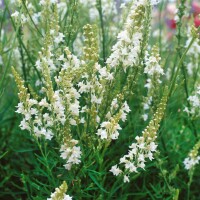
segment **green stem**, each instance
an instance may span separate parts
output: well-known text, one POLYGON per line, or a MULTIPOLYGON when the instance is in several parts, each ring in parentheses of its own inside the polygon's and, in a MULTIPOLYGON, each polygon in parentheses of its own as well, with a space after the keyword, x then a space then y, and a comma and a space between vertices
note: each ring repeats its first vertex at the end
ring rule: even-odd
POLYGON ((99 0, 98 3, 97 7, 99 14, 101 27, 102 37, 102 41, 103 55, 103 61, 105 65, 106 59, 106 47, 105 43, 106 39, 105 34, 105 29, 103 17, 102 8, 102 4, 101 0, 99 0))
MULTIPOLYGON (((177 37, 178 41, 178 55, 180 59, 182 55, 182 48, 181 43, 182 37, 181 33, 182 27, 182 19, 184 15, 185 7, 186 9, 185 3, 186 1, 185 0, 181 0, 181 5, 180 3, 178 14, 179 18, 178 29, 177 37)), ((189 97, 189 93, 187 77, 185 69, 185 66, 182 62, 181 70, 182 68, 182 72, 184 79, 184 88, 187 100, 189 97)), ((195 137, 197 137, 197 131, 194 123, 191 121, 192 128, 194 133, 195 137)), ((190 109, 191 107, 189 101, 187 101, 187 104, 190 109)), ((191 119, 191 114, 189 114, 189 115, 191 119)))
POLYGON ((22 47, 22 45, 20 41, 22 40, 22 27, 21 27, 18 32, 17 34, 18 36, 18 40, 20 47, 19 45, 20 54, 21 58, 22 66, 23 75, 26 86, 27 86, 27 82, 26 69, 25 65, 26 65, 24 58, 24 53, 22 47))
POLYGON ((190 168, 189 175, 189 181, 187 185, 187 200, 190 200, 190 187, 192 182, 194 170, 194 168, 192 168, 191 170, 190 168))
POLYGON ((4 9, 3 15, 1 20, 0 29, 0 37, 1 39, 1 35, 2 31, 1 32, 3 25, 3 21, 5 17, 6 13, 6 9, 4 9))
MULTIPOLYGON (((40 81, 42 80, 39 72, 36 67, 34 62, 31 57, 26 47, 25 48, 25 44, 24 44, 22 39, 20 38, 22 37, 18 37, 19 41, 19 42, 22 46, 27 55, 28 58, 37 74, 39 79, 40 79, 40 81)), ((7 4, 5 0, 6 8, 8 11, 11 21, 13 27, 15 31, 17 37, 19 30, 20 26, 19 26, 16 28, 15 24, 12 18, 7 4)), ((8 60, 8 64, 10 63, 11 59, 11 55, 10 55, 8 60)), ((13 41, 13 47, 15 43, 13 41)), ((1 83, 0 85, 1 87, 1 83)))
MULTIPOLYGON (((3 88, 3 86, 2 88, 5 78, 6 75, 8 70, 8 66, 10 65, 12 54, 13 53, 12 50, 14 47, 15 41, 17 37, 17 33, 19 28, 19 26, 16 28, 17 32, 16 30, 15 35, 12 42, 12 46, 8 57, 7 62, 5 66, 6 66, 3 74, 1 78, 0 85, 0 89, 3 88)), ((9 13, 8 4, 7 6, 7 1, 5 1, 5 3, 6 9, 4 10, 7 10, 9 13)))
POLYGON ((42 147, 37 138, 35 138, 35 140, 38 146, 42 156, 43 157, 45 162, 45 166, 47 170, 47 172, 49 176, 48 175, 49 182, 51 185, 52 181, 55 188, 56 186, 55 182, 54 177, 50 168, 47 157, 47 152, 46 145, 47 147, 45 140, 44 143, 45 141, 44 148, 44 152, 42 148, 42 147))
POLYGON ((172 79, 172 83, 169 91, 169 95, 168 96, 170 97, 173 91, 176 81, 178 74, 184 60, 187 53, 194 42, 196 38, 194 37, 193 37, 187 48, 183 54, 181 58, 178 63, 177 69, 172 79))
POLYGON ((163 29, 162 25, 162 21, 160 21, 164 18, 162 18, 162 14, 163 10, 162 12, 164 5, 164 1, 162 1, 160 6, 159 9, 159 54, 162 55, 161 53, 162 49, 162 27, 163 29))

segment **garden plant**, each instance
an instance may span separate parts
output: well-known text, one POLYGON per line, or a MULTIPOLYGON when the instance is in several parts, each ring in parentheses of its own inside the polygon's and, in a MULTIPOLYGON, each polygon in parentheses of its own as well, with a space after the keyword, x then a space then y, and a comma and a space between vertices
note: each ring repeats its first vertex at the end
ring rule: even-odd
POLYGON ((1 0, 0 5, 0 200, 79 200, 83 199, 106 200, 114 199, 119 200, 166 200, 200 200, 200 43, 200 1, 184 0, 171 1, 165 0, 131 0, 127 1, 113 0, 1 0))

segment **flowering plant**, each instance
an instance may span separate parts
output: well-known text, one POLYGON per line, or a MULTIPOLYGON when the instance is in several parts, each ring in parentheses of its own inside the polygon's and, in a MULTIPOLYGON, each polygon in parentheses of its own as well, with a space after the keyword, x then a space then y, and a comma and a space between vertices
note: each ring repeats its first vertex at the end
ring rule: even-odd
MULTIPOLYGON (((0 65, 5 66, 0 84, 0 97, 4 100, 4 94, 9 95, 9 90, 3 90, 12 86, 15 90, 12 94, 16 95, 11 106, 12 112, 6 112, 6 116, 12 116, 9 123, 3 117, 1 132, 13 135, 15 145, 10 147, 2 145, 7 150, 0 157, 7 161, 6 153, 14 151, 19 159, 18 164, 21 168, 17 173, 20 183, 17 188, 22 191, 22 196, 17 193, 4 194, 14 198, 63 200, 76 199, 147 199, 151 198, 170 199, 182 198, 186 193, 189 200, 192 181, 195 180, 195 175, 199 161, 199 109, 200 103, 199 94, 199 28, 193 24, 186 25, 184 21, 190 13, 186 0, 181 0, 177 11, 175 31, 172 40, 168 40, 160 17, 159 33, 152 31, 157 20, 154 13, 158 13, 169 5, 165 2, 158 0, 134 0, 121 3, 114 0, 105 1, 101 0, 92 1, 72 0, 63 1, 51 0, 29 1, 18 1, 4 1, 0 36, 2 55, 0 59, 0 65), (184 184, 179 184, 177 176, 183 176, 184 184), (187 137, 191 142, 191 146, 187 144, 187 137)), ((13 170, 11 188, 16 187, 13 170)), ((198 9, 192 10, 196 18, 198 9)), ((9 184, 5 178, 1 184, 9 184)), ((197 193, 195 188, 192 197, 197 193)), ((10 171, 5 168, 3 172, 10 171)), ((195 8, 193 3, 190 8, 195 8)), ((0 193, 0 197, 5 195, 0 193)))

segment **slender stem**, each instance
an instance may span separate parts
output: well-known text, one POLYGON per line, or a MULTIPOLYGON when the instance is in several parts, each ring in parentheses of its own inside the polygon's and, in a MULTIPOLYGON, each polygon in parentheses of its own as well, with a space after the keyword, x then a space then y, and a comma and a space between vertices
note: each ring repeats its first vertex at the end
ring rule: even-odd
POLYGON ((194 170, 194 168, 190 169, 192 171, 189 171, 189 181, 187 185, 187 200, 190 200, 190 187, 192 182, 194 170))
POLYGON ((190 184, 187 184, 187 200, 190 200, 190 184))
POLYGON ((3 25, 3 21, 6 14, 6 9, 4 9, 3 15, 1 20, 0 29, 0 37, 1 39, 1 35, 2 31, 1 32, 3 25))
MULTIPOLYGON (((75 17, 75 12, 74 8, 76 4, 76 0, 74 0, 72 4, 71 3, 70 1, 71 16, 70 24, 73 28, 74 25, 75 17)), ((72 28, 68 28, 70 27, 67 28, 70 30, 68 37, 67 46, 72 48, 70 49, 72 49, 73 47, 72 43, 74 43, 70 40, 74 38, 70 38, 73 36, 73 32, 72 28), (71 42, 71 46, 70 47, 70 42, 71 42)))
MULTIPOLYGON (((3 74, 1 78, 0 84, 0 88, 2 88, 5 78, 6 75, 8 70, 8 66, 10 65, 12 54, 13 53, 12 50, 14 47, 15 41, 17 37, 17 33, 19 28, 19 26, 14 30, 16 30, 15 35, 12 42, 12 46, 10 50, 10 52, 8 56, 7 62, 5 66, 6 66, 3 74)), ((4 10, 7 10, 9 12, 8 6, 6 0, 5 3, 6 9, 4 10)))
MULTIPOLYGON (((33 66, 37 74, 39 79, 41 80, 41 78, 40 74, 35 65, 35 64, 30 55, 21 38, 22 37, 18 37, 19 41, 19 42, 25 51, 27 55, 29 60, 33 66)), ((13 40, 13 44, 12 42, 13 46, 12 47, 14 46, 16 38, 17 38, 20 27, 21 26, 16 27, 14 22, 11 16, 9 8, 7 4, 8 2, 5 1, 5 5, 10 17, 12 25, 15 31, 15 36, 13 40)), ((8 67, 7 67, 3 75, 3 77, 0 83, 0 89, 3 83, 4 78, 6 74, 8 67)), ((8 66, 10 63, 12 54, 12 50, 9 56, 8 62, 6 66, 8 66)))
POLYGON ((187 53, 194 42, 196 38, 194 37, 193 37, 184 53, 183 54, 181 58, 178 63, 177 69, 172 79, 172 83, 169 91, 169 95, 167 96, 171 96, 173 90, 175 85, 178 74, 184 60, 187 53))
MULTIPOLYGON (((178 17, 179 15, 178 30, 177 36, 178 42, 178 55, 180 59, 182 55, 182 48, 181 43, 182 37, 181 33, 182 27, 182 19, 184 15, 185 7, 186 9, 185 3, 186 1, 185 0, 181 0, 181 5, 179 6, 178 17)), ((182 72, 184 79, 184 88, 186 96, 187 100, 189 96, 189 93, 187 77, 185 69, 185 66, 183 62, 182 62, 181 66, 182 72)), ((194 130, 194 134, 197 138, 197 131, 194 123, 192 122, 191 121, 192 129, 194 130)), ((191 107, 189 101, 187 101, 187 104, 189 108, 191 107)), ((191 114, 189 114, 189 115, 191 119, 191 114)))
MULTIPOLYGON (((26 53, 28 58, 37 74, 39 79, 40 79, 41 82, 41 77, 39 72, 35 65, 35 64, 30 55, 22 39, 20 38, 22 37, 18 37, 19 42, 23 48, 26 53)), ((16 33, 17 36, 18 34, 20 26, 19 28, 19 26, 16 28, 15 24, 12 18, 9 10, 7 6, 7 5, 6 3, 6 7, 9 13, 12 25, 16 33)), ((8 61, 9 63, 11 59, 9 59, 8 61)), ((13 43, 14 45, 14 42, 13 43)))
POLYGON ((97 9, 98 9, 100 20, 101 27, 102 37, 102 41, 103 55, 103 61, 105 64, 106 60, 106 46, 105 44, 106 40, 105 33, 105 29, 103 17, 102 8, 102 4, 101 0, 99 0, 98 3, 97 9))
POLYGON ((50 177, 48 177, 49 181, 49 183, 53 182, 54 186, 56 186, 55 182, 54 177, 50 168, 49 165, 47 157, 46 146, 46 142, 44 145, 44 152, 41 145, 40 142, 39 144, 37 137, 35 140, 38 146, 42 156, 43 157, 45 162, 45 166, 50 177))
POLYGON ((27 82, 26 69, 26 65, 25 67, 26 64, 24 58, 24 53, 22 47, 22 45, 20 41, 23 39, 21 39, 22 35, 22 31, 21 28, 20 28, 17 34, 18 36, 18 41, 20 46, 19 47, 21 59, 22 64, 23 78, 24 76, 25 83, 27 86, 27 82))
POLYGON ((162 46, 162 20, 161 22, 162 18, 162 12, 164 5, 164 1, 162 1, 160 6, 159 9, 159 51, 160 49, 159 53, 161 56, 162 46))

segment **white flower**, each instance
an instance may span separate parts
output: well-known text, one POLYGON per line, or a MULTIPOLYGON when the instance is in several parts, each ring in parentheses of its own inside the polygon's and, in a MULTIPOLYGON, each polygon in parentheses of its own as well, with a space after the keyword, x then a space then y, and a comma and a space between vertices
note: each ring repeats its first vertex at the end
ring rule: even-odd
POLYGON ((140 161, 144 162, 145 160, 144 159, 144 155, 143 154, 139 154, 138 157, 138 161, 140 161))
POLYGON ((30 114, 33 115, 37 115, 38 113, 37 109, 35 108, 31 108, 30 110, 30 114))
POLYGON ((142 162, 138 164, 138 168, 139 167, 143 169, 145 168, 145 164, 146 163, 142 162))
POLYGON ((30 112, 26 112, 24 116, 25 118, 25 120, 29 121, 31 118, 31 113, 30 112))
POLYGON ((108 135, 107 137, 107 133, 106 130, 102 129, 98 129, 97 136, 98 134, 101 138, 102 139, 107 139, 108 135))
POLYGON ((123 106, 123 110, 127 113, 129 113, 131 111, 126 101, 125 102, 123 106))
POLYGON ((44 107, 48 107, 49 105, 46 100, 46 98, 42 99, 39 103, 39 106, 44 107))
POLYGON ((41 61, 39 60, 37 60, 35 64, 35 65, 39 71, 40 70, 42 69, 41 66, 41 61))
POLYGON ((20 124, 21 125, 19 125, 22 130, 30 130, 31 129, 28 122, 24 119, 23 119, 20 124))
POLYGON ((18 103, 17 107, 16 105, 17 109, 18 110, 14 111, 20 114, 25 114, 26 111, 25 110, 23 103, 19 102, 21 103, 18 103))
POLYGON ((110 135, 110 138, 114 140, 118 139, 119 135, 119 133, 120 132, 116 131, 110 135))
POLYGON ((153 142, 151 142, 150 145, 150 151, 155 152, 157 148, 157 145, 153 142))
POLYGON ((29 99, 28 103, 29 103, 30 106, 35 105, 38 103, 37 100, 33 99, 29 99))
POLYGON ((41 13, 39 11, 38 13, 34 13, 32 16, 32 18, 35 24, 37 25, 39 23, 39 19, 41 15, 41 13))
POLYGON ((98 98, 94 95, 92 95, 91 98, 91 102, 93 102, 97 104, 101 104, 102 99, 100 98, 98 98))
POLYGON ((189 96, 188 100, 192 103, 192 106, 196 107, 200 107, 200 98, 199 100, 198 96, 194 95, 195 96, 189 96))
POLYGON ((58 44, 64 41, 63 37, 64 38, 65 37, 63 33, 58 33, 58 36, 54 38, 54 42, 58 44))
POLYGON ((50 35, 54 35, 55 34, 55 30, 53 29, 50 30, 50 35))
POLYGON ((64 199, 62 200, 72 200, 72 196, 71 198, 70 196, 65 194, 64 197, 64 199))
POLYGON ((185 168, 185 169, 189 170, 195 167, 195 165, 199 164, 200 158, 200 156, 198 156, 200 147, 200 141, 198 141, 189 153, 187 159, 186 157, 184 161, 183 161, 185 168))
POLYGON ((153 160, 153 156, 152 152, 148 152, 147 158, 148 156, 149 160, 153 160))
POLYGON ((62 61, 64 60, 64 54, 62 54, 62 56, 61 54, 57 60, 62 61))
POLYGON ((45 134, 45 138, 49 140, 51 140, 53 136, 53 132, 49 130, 47 130, 45 134))
POLYGON ((142 117, 144 121, 147 121, 148 117, 148 114, 143 114, 142 117))
POLYGON ((116 166, 118 165, 116 165, 112 166, 112 167, 109 171, 113 173, 113 175, 118 176, 122 171, 116 166))
POLYGON ((186 158, 185 158, 184 162, 183 162, 185 166, 185 169, 189 170, 197 164, 198 164, 200 160, 200 156, 199 156, 195 158, 188 158, 190 157, 186 158))
POLYGON ((64 165, 65 169, 70 170, 71 170, 72 166, 72 164, 70 163, 68 163, 64 165))
POLYGON ((20 12, 16 11, 10 16, 16 18, 19 16, 19 13, 20 12))
POLYGON ((44 4, 45 6, 46 1, 44 0, 40 0, 39 5, 43 6, 44 4))
POLYGON ((154 5, 158 4, 158 2, 159 4, 161 0, 151 0, 151 4, 154 5))
POLYGON ((79 114, 79 106, 80 108, 79 103, 78 101, 74 102, 76 103, 70 104, 69 110, 71 111, 72 115, 78 116, 79 114))
POLYGON ((125 175, 124 178, 124 183, 129 182, 130 182, 129 177, 125 175))
MULTIPOLYGON (((134 31, 133 27, 138 26, 134 23, 136 22, 135 17, 137 14, 138 6, 146 4, 146 1, 142 1, 137 3, 133 3, 132 7, 125 24, 125 29, 118 34, 118 39, 117 43, 113 46, 112 51, 112 53, 106 62, 110 67, 115 68, 121 64, 125 72, 128 67, 132 67, 138 63, 141 46, 141 42, 143 38, 143 36, 142 32, 143 26, 139 27, 135 30, 134 31)), ((145 17, 145 13, 143 11, 141 15, 141 13, 139 13, 140 17, 140 21, 141 19, 142 23, 145 17)))
POLYGON ((71 118, 70 120, 70 124, 74 126, 78 125, 77 124, 75 120, 71 118))

